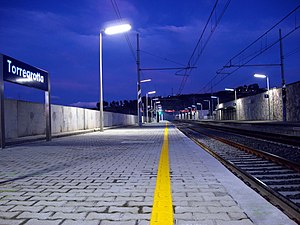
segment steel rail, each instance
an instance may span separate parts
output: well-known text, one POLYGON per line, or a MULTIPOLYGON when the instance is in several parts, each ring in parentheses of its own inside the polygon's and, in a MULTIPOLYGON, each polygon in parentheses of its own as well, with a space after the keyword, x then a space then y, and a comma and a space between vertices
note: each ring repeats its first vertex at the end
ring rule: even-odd
POLYGON ((296 163, 281 157, 267 152, 263 152, 263 151, 251 148, 242 144, 236 142, 230 141, 226 139, 202 132, 194 128, 188 128, 214 139, 241 150, 246 152, 271 161, 280 165, 284 166, 288 168, 297 171, 295 172, 300 172, 300 165, 296 163))
MULTIPOLYGON (((210 148, 193 136, 188 132, 181 128, 177 126, 175 126, 179 129, 188 137, 192 140, 198 145, 218 160, 227 168, 238 177, 242 180, 249 186, 260 194, 271 203, 282 211, 293 220, 300 224, 300 208, 295 204, 271 188, 263 182, 255 177, 244 171, 236 166, 231 162, 227 160, 215 152, 210 148)), ((187 128, 199 133, 199 131, 192 129, 189 127, 187 128)), ((204 133, 200 134, 207 136, 211 138, 210 136, 204 133)), ((251 155, 252 153, 247 152, 251 155)), ((258 152, 258 157, 260 154, 258 152)), ((269 160, 268 158, 265 159, 269 160)))
POLYGON ((211 124, 200 123, 195 121, 191 123, 193 123, 209 128, 215 129, 218 130, 227 131, 233 133, 243 134, 252 137, 260 138, 264 138, 267 140, 273 141, 279 143, 287 144, 296 146, 300 146, 300 141, 297 140, 297 137, 293 136, 289 136, 282 134, 271 133, 269 134, 265 132, 259 131, 255 131, 255 132, 243 129, 226 126, 220 127, 220 125, 214 125, 210 123, 211 124))

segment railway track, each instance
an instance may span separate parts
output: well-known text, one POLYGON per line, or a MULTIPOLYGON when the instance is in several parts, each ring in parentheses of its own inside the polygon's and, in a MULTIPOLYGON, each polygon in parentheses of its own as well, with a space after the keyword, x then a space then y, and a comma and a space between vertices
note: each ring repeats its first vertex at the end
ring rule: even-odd
POLYGON ((274 140, 267 140, 260 138, 247 136, 234 133, 229 133, 229 131, 221 131, 202 127, 195 123, 179 122, 175 122, 175 125, 184 133, 195 142, 211 154, 246 183, 258 192, 274 205, 281 209, 287 215, 300 224, 300 147, 276 142, 274 140))
POLYGON ((272 134, 256 130, 254 133, 253 130, 247 130, 236 127, 229 127, 225 125, 225 126, 211 122, 204 122, 206 123, 194 121, 192 122, 196 124, 201 124, 201 126, 209 128, 221 130, 225 131, 229 131, 231 133, 243 134, 249 136, 258 138, 262 138, 266 139, 270 141, 274 141, 278 143, 287 144, 300 147, 300 141, 298 137, 283 134, 273 133, 272 134))

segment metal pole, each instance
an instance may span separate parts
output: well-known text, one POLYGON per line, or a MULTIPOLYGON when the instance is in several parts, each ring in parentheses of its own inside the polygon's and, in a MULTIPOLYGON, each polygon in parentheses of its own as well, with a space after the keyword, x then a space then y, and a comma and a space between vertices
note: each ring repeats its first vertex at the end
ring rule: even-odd
POLYGON ((145 109, 146 115, 146 123, 148 123, 148 93, 146 93, 146 111, 145 109))
POLYGON ((237 99, 237 94, 236 87, 234 90, 235 100, 236 114, 236 119, 239 120, 238 114, 238 110, 237 99))
POLYGON ((208 107, 209 105, 208 109, 209 113, 208 112, 209 118, 208 119, 212 118, 211 117, 211 104, 210 100, 203 100, 207 102, 208 102, 208 107))
POLYGON ((219 98, 218 96, 217 98, 217 104, 216 117, 217 121, 219 118, 219 109, 218 111, 219 107, 219 103, 220 105, 219 98))
POLYGON ((286 87, 284 73, 284 58, 283 53, 282 40, 281 29, 279 29, 280 48, 280 61, 281 71, 282 87, 282 113, 283 121, 286 121, 286 87))
POLYGON ((270 111, 271 111, 270 108, 271 110, 270 103, 270 89, 269 85, 270 87, 269 83, 269 79, 267 75, 266 78, 267 83, 268 97, 268 108, 269 116, 268 114, 269 120, 271 120, 270 111))
POLYGON ((209 106, 209 119, 211 119, 211 104, 210 100, 208 100, 209 106))
POLYGON ((52 137, 51 120, 51 105, 50 98, 51 94, 50 85, 50 75, 48 72, 48 91, 45 92, 45 107, 46 125, 46 141, 51 141, 52 137))
POLYGON ((2 149, 5 148, 5 127, 4 110, 4 88, 3 71, 4 71, 3 66, 3 55, 0 54, 0 146, 2 149))
POLYGON ((202 119, 203 117, 203 107, 201 103, 199 103, 200 107, 200 118, 198 115, 198 119, 202 119))
POLYGON ((141 109, 142 109, 141 105, 142 103, 141 92, 140 75, 140 70, 141 72, 140 65, 140 56, 139 39, 139 33, 137 33, 137 62, 136 60, 137 66, 137 73, 138 77, 137 78, 137 105, 138 123, 139 127, 142 127, 142 114, 141 109))
POLYGON ((201 112, 200 117, 202 120, 203 116, 203 107, 201 103, 200 107, 201 106, 200 108, 201 112))
POLYGON ((211 101, 211 111, 210 109, 211 113, 211 119, 214 119, 213 115, 214 109, 214 103, 213 99, 209 100, 211 101))
POLYGON ((152 121, 154 111, 153 102, 152 98, 150 98, 150 104, 151 108, 150 106, 151 111, 150 116, 150 124, 152 121))
POLYGON ((102 31, 100 31, 99 38, 99 77, 100 85, 99 83, 100 89, 99 107, 100 115, 100 132, 102 132, 104 131, 103 126, 103 60, 102 56, 103 52, 102 47, 102 31))
POLYGON ((237 101, 237 94, 236 89, 234 89, 235 101, 237 101))

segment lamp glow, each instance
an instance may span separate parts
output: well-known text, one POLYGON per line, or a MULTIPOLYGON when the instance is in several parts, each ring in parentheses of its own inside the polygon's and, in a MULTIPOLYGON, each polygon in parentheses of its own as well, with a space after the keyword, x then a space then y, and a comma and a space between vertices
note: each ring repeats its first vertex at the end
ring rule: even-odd
MULTIPOLYGON (((149 116, 148 113, 149 115, 148 110, 148 96, 152 94, 155 94, 157 92, 155 91, 149 91, 151 92, 147 92, 146 95, 146 122, 149 122, 149 116)), ((151 104, 152 106, 152 103, 151 104)))
POLYGON ((150 82, 152 80, 150 79, 144 79, 146 80, 141 80, 140 83, 150 82))
POLYGON ((270 93, 270 89, 269 86, 270 88, 269 77, 267 75, 261 74, 254 74, 254 77, 258 78, 262 78, 266 79, 267 86, 268 100, 268 112, 269 110, 268 115, 268 119, 271 120, 271 108, 270 104, 271 106, 270 99, 270 95, 269 97, 270 93))
POLYGON ((266 75, 262 74, 254 74, 254 77, 259 78, 266 78, 266 75))
POLYGON ((157 91, 151 91, 147 93, 148 95, 153 94, 157 93, 155 92, 157 91))
POLYGON ((122 25, 117 25, 109 27, 104 30, 104 33, 108 35, 112 35, 120 33, 123 33, 129 31, 131 29, 131 25, 129 24, 120 24, 122 25))

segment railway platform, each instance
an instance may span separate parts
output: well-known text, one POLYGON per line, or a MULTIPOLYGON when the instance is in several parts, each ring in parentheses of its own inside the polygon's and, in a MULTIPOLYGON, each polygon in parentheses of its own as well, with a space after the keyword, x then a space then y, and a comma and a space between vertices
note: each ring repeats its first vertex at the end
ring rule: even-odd
POLYGON ((67 225, 71 224, 124 225, 152 224, 207 225, 293 225, 297 224, 279 210, 237 178, 214 158, 188 138, 170 123, 163 122, 144 125, 142 128, 136 127, 120 128, 53 139, 50 143, 42 141, 9 147, 0 151, 0 225, 8 224, 29 225, 67 225))

